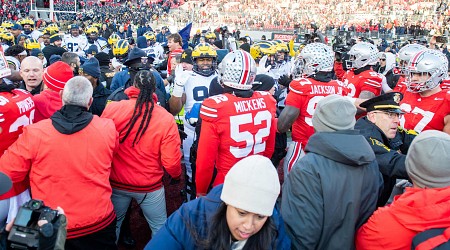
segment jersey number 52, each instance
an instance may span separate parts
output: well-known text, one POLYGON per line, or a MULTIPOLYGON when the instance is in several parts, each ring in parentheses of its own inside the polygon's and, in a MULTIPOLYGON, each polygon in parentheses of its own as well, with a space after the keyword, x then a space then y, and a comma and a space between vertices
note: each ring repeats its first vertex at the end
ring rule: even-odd
POLYGON ((230 146, 230 151, 234 157, 238 158, 242 158, 247 156, 253 151, 254 155, 265 151, 266 147, 266 141, 263 142, 263 138, 269 136, 271 127, 272 115, 267 109, 263 111, 259 111, 253 118, 253 114, 249 113, 233 116, 230 117, 230 135, 233 140, 237 142, 246 142, 246 146, 243 148, 238 147, 230 146), (260 125, 266 120, 267 127, 261 128, 254 134, 248 131, 241 131, 240 128, 241 125, 252 124, 256 126, 260 125))

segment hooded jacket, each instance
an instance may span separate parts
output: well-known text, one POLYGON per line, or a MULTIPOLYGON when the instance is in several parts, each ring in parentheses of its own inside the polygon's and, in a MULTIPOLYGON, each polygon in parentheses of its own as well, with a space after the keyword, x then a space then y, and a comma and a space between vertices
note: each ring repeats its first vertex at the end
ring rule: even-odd
POLYGON ((281 208, 283 218, 296 218, 289 220, 285 220, 286 230, 292 241, 292 249, 354 249, 354 236, 358 228, 368 219, 375 209, 378 195, 382 182, 374 154, 364 137, 359 135, 357 131, 350 130, 335 132, 317 132, 311 136, 305 149, 306 155, 295 164, 284 184, 281 208))
POLYGON ((450 226, 450 187, 445 188, 428 189, 414 188, 407 188, 404 194, 395 197, 394 202, 389 206, 379 208, 370 218, 358 231, 356 239, 356 243, 357 249, 394 249, 409 250, 414 236, 421 232, 431 228, 446 228, 450 226))
POLYGON ((67 219, 67 238, 72 239, 98 232, 112 223, 116 218, 111 200, 112 190, 109 179, 113 154, 118 144, 118 134, 112 121, 108 119, 103 119, 88 113, 86 108, 70 105, 66 105, 49 119, 24 127, 22 135, 9 148, 0 159, 0 171, 8 175, 14 183, 19 182, 29 176, 32 195, 34 199, 43 200, 48 207, 55 208, 59 206, 64 209, 67 219))

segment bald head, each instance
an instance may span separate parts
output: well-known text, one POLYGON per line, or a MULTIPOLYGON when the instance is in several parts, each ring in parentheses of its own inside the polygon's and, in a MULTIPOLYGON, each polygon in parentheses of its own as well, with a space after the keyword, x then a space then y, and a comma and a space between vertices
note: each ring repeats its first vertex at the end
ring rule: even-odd
POLYGON ((39 85, 42 81, 43 73, 43 64, 41 60, 37 57, 33 56, 27 56, 21 63, 20 74, 22 77, 28 91, 32 91, 35 88, 39 86, 39 85))

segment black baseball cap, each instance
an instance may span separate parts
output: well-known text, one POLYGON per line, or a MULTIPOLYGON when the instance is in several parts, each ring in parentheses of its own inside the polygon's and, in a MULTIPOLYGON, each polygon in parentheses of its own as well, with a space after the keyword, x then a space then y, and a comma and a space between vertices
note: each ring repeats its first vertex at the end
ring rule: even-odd
POLYGON ((369 99, 364 102, 360 104, 360 107, 366 108, 366 112, 376 111, 378 110, 387 112, 398 113, 403 114, 404 113, 400 108, 399 104, 400 102, 403 98, 403 94, 399 92, 388 92, 390 93, 383 94, 379 96, 369 99))

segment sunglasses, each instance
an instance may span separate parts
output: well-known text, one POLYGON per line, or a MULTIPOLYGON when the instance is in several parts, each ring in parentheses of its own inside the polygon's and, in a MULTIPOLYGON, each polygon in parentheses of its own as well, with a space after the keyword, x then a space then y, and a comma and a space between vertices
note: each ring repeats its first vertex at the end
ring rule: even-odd
POLYGON ((386 59, 381 58, 380 61, 386 61, 386 59))

